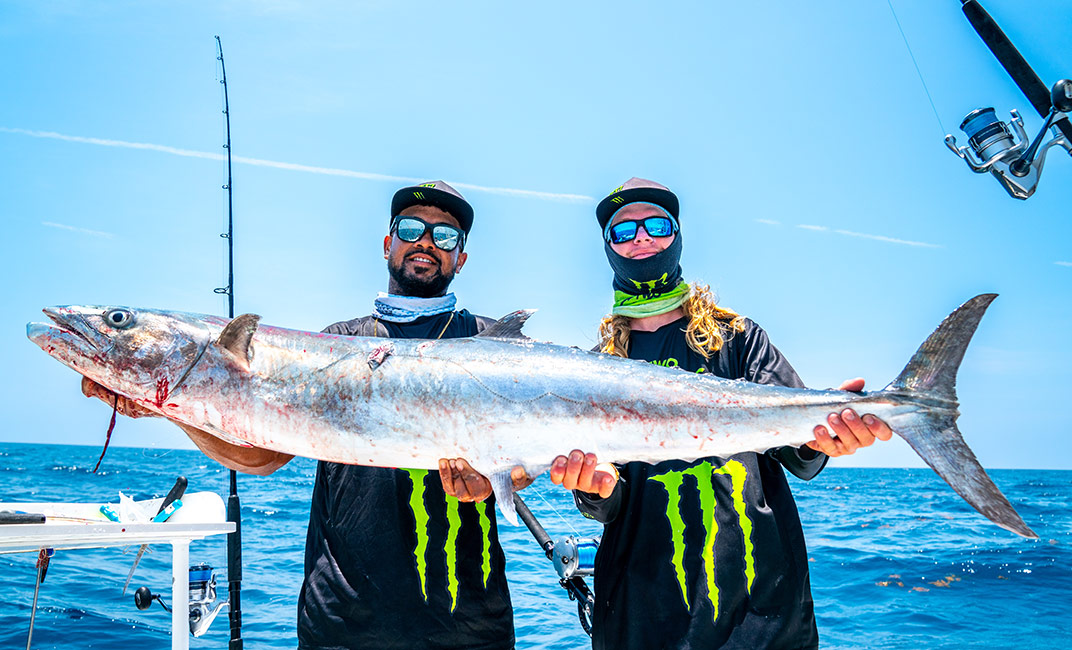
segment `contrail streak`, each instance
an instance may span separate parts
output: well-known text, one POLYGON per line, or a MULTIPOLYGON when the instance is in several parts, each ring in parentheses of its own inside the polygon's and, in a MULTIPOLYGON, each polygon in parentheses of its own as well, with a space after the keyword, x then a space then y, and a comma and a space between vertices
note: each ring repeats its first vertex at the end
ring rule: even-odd
MULTIPOLYGON (((183 149, 164 145, 69 135, 46 131, 36 131, 18 128, 0 127, 0 132, 19 134, 39 138, 44 138, 102 146, 155 151, 179 156, 215 160, 225 160, 225 154, 183 149)), ((233 162, 256 166, 367 180, 420 184, 428 179, 416 178, 298 164, 238 156, 232 156, 233 162)), ((511 188, 486 186, 457 182, 451 182, 456 188, 494 194, 541 200, 561 202, 592 203, 596 200, 590 196, 575 194, 543 192, 511 188)))
POLYGON ((873 240, 888 243, 928 248, 943 248, 944 246, 937 244, 907 240, 878 235, 862 233, 839 229, 831 229, 824 226, 804 224, 800 224, 795 227, 802 229, 823 232, 831 232, 842 235, 873 240))
POLYGON ((114 238, 114 234, 102 231, 97 231, 69 225, 45 221, 40 223, 45 226, 60 229, 107 238, 114 238))
POLYGON ((880 235, 876 235, 861 233, 838 229, 833 231, 839 234, 855 237, 862 238, 891 243, 918 247, 933 248, 943 248, 943 246, 937 244, 892 238, 880 235))

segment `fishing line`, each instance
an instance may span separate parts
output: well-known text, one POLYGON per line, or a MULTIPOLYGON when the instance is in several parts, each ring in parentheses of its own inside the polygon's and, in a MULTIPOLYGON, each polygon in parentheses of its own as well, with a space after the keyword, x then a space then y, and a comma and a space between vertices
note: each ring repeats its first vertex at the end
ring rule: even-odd
POLYGON ((537 495, 554 514, 559 517, 573 533, 580 537, 581 533, 572 525, 570 521, 563 516, 544 496, 541 490, 534 490, 537 495))
POLYGON ((944 127, 920 68, 907 38, 892 4, 892 0, 886 0, 889 8, 907 49, 935 116, 939 124, 943 136, 948 132, 944 127))
POLYGON ((148 448, 142 448, 142 456, 154 459, 159 459, 169 455, 175 451, 175 449, 159 448, 152 447, 148 448), (155 454, 149 454, 148 451, 162 451, 163 453, 155 454))

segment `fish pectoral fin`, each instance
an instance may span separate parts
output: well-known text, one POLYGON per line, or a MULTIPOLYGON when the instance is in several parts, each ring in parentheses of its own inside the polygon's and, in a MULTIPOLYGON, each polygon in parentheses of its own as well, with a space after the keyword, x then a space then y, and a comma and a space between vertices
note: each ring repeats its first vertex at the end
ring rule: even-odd
POLYGON ((251 345, 252 337, 256 330, 261 316, 253 314, 243 314, 233 319, 224 329, 216 342, 217 346, 229 354, 243 370, 248 370, 253 357, 253 351, 251 345))
POLYGON ((476 335, 475 338, 486 338, 509 339, 526 341, 532 340, 521 332, 522 328, 527 320, 536 310, 529 309, 515 311, 505 316, 488 327, 476 335))
POLYGON ((497 471, 491 474, 490 479, 495 497, 500 511, 509 523, 513 525, 518 525, 516 510, 513 498, 513 482, 511 476, 511 471, 509 468, 497 471))

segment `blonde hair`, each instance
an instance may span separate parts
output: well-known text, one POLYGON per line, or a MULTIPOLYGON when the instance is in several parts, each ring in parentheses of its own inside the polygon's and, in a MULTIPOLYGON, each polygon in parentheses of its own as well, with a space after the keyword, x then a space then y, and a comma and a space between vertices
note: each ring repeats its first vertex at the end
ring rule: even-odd
MULTIPOLYGON (((723 346, 725 342, 744 329, 744 317, 731 310, 719 307, 708 285, 691 284, 689 295, 681 306, 689 321, 685 331, 688 347, 708 359, 723 346)), ((602 352, 622 357, 628 357, 631 328, 631 317, 610 314, 603 318, 599 330, 600 341, 599 347, 602 352)))

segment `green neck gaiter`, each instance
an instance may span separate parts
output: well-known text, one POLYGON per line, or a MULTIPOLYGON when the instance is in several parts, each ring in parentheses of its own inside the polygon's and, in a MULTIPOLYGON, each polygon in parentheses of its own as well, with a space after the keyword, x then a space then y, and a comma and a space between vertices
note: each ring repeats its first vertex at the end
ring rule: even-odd
POLYGON ((633 295, 620 291, 615 291, 615 299, 612 314, 625 316, 631 318, 642 318, 664 314, 678 308, 689 296, 690 288, 687 282, 681 281, 676 287, 665 293, 659 294, 649 298, 643 296, 633 295))

